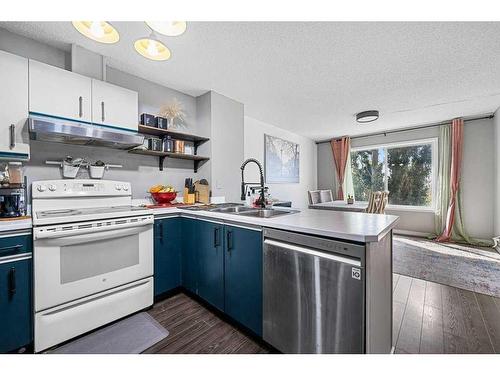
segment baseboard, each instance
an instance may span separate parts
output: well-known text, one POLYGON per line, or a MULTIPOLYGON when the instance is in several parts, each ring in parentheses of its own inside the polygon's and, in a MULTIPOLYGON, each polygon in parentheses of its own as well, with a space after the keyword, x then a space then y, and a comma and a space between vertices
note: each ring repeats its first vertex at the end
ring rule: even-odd
POLYGON ((401 235, 417 237, 427 238, 432 234, 428 233, 421 232, 415 231, 411 231, 398 229, 395 229, 394 228, 393 233, 397 235, 401 235))

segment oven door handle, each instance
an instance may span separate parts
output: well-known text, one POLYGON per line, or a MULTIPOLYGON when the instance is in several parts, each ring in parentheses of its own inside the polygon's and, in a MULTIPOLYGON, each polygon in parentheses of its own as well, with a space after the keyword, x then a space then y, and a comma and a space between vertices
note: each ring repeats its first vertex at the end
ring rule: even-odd
POLYGON ((36 231, 35 229, 34 236, 34 240, 43 239, 50 239, 70 237, 74 237, 82 235, 91 234, 96 234, 104 232, 110 232, 115 233, 121 229, 136 228, 140 228, 154 225, 153 224, 153 219, 149 219, 142 221, 138 222, 134 222, 123 224, 106 226, 98 227, 92 227, 81 229, 68 230, 58 231, 46 231, 48 230, 36 231))
POLYGON ((132 236, 140 234, 145 228, 137 227, 135 228, 117 229, 113 231, 100 232, 77 235, 66 237, 55 238, 47 239, 49 246, 69 246, 88 243, 91 242, 101 241, 109 239, 115 239, 128 236, 132 236))

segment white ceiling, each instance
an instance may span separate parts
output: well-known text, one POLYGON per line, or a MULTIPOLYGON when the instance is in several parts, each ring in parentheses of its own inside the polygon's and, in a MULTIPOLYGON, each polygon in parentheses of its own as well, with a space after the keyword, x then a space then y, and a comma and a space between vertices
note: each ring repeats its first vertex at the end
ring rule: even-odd
POLYGON ((190 22, 185 34, 179 37, 160 37, 172 51, 172 58, 166 62, 152 62, 141 57, 133 49, 133 41, 149 33, 143 22, 112 22, 120 34, 120 41, 114 45, 98 44, 80 35, 69 22, 19 22, 9 23, 1 22, 0 26, 13 32, 68 50, 72 42, 109 57, 110 66, 142 77, 195 96, 213 90, 244 103, 247 115, 317 140, 346 134, 355 135, 445 120, 455 117, 482 114, 495 111, 500 105, 500 23, 372 23, 236 22, 232 23, 190 22), (356 112, 371 109, 379 109, 382 117, 374 123, 361 125, 353 120, 356 112))

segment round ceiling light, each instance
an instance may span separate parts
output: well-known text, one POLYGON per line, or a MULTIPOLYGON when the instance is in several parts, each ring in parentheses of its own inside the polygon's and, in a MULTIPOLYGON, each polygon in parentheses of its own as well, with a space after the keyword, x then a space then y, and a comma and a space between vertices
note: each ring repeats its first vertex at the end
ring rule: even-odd
POLYGON ((86 37, 98 42, 102 43, 111 44, 118 42, 120 38, 119 34, 115 28, 109 23, 105 21, 71 21, 76 30, 86 37))
POLYGON ((169 49, 160 41, 155 38, 154 33, 150 37, 137 40, 134 44, 134 47, 137 52, 144 57, 156 61, 163 61, 167 60, 171 57, 171 53, 169 49))
POLYGON ((370 111, 365 111, 357 113, 356 116, 356 121, 359 123, 365 123, 372 122, 378 119, 379 117, 379 111, 377 110, 368 110, 370 111))
POLYGON ((184 33, 186 29, 187 25, 185 21, 145 21, 146 24, 153 30, 163 35, 168 36, 178 36, 184 33))

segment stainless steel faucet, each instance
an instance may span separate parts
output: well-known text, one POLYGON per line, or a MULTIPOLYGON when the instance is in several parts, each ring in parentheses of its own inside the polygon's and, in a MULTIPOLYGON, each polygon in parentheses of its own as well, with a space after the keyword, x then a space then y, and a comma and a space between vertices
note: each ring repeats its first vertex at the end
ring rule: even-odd
POLYGON ((257 183, 245 183, 244 178, 244 171, 247 164, 251 162, 255 163, 258 166, 260 175, 260 204, 261 208, 265 208, 266 204, 265 199, 265 193, 264 180, 263 169, 261 163, 257 160, 253 158, 249 158, 243 162, 240 168, 241 170, 241 200, 245 200, 246 196, 246 185, 250 185, 250 184, 254 185, 257 183))

